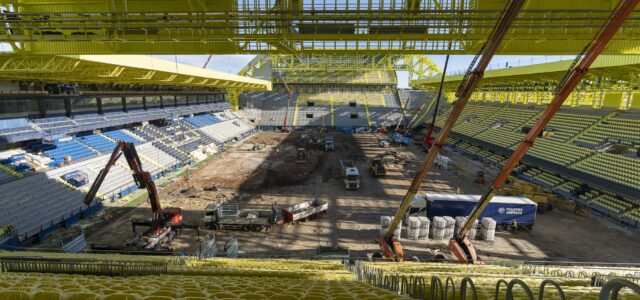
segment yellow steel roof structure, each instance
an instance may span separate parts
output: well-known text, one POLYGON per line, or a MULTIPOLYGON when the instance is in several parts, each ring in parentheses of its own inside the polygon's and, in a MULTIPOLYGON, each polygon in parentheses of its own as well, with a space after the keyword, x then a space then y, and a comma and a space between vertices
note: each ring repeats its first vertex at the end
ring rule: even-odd
POLYGON ((248 91, 271 90, 271 82, 267 81, 208 69, 204 69, 146 56, 136 55, 38 55, 6 54, 0 56, 0 79, 11 80, 22 80, 52 82, 105 83, 155 85, 187 87, 216 88, 232 89, 239 91, 248 91))
MULTIPOLYGON (((10 43, 15 51, 45 54, 230 54, 244 53, 261 54, 338 53, 378 54, 438 54, 443 53, 476 54, 488 36, 507 0, 218 0, 77 0, 1 0, 4 30, 0 34, 0 42, 10 43)), ((529 0, 497 50, 497 54, 578 54, 608 17, 618 0, 529 0)), ((610 54, 640 54, 640 13, 635 11, 604 52, 610 54)))
MULTIPOLYGON (((571 64, 571 60, 560 61, 487 71, 478 87, 479 90, 485 89, 498 90, 521 90, 525 91, 548 90, 556 85, 571 64)), ((599 88, 605 89, 610 86, 614 86, 634 84, 638 85, 640 81, 640 56, 634 55, 623 56, 617 55, 602 55, 593 63, 582 84, 597 84, 599 88)), ((410 81, 410 86, 414 88, 433 90, 437 89, 441 79, 438 75, 428 79, 410 81)), ((448 91, 455 90, 465 75, 446 76, 443 90, 448 91)))

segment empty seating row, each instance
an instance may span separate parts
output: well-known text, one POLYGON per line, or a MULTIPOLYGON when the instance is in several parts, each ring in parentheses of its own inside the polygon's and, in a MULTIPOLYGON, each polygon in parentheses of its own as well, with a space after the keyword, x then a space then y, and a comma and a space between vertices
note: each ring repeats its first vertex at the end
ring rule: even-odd
POLYGON ((112 151, 116 145, 112 140, 110 140, 99 134, 92 134, 79 137, 80 142, 102 153, 107 153, 112 151))
POLYGON ((16 128, 6 129, 0 130, 0 139, 10 142, 17 142, 40 138, 44 135, 72 133, 104 128, 119 126, 146 121, 162 119, 171 119, 186 115, 215 111, 221 111, 229 108, 228 102, 220 102, 214 103, 174 107, 156 108, 132 110, 128 112, 118 111, 105 112, 104 114, 82 114, 76 115, 70 118, 66 117, 53 117, 29 120, 28 126, 16 126, 16 128))
POLYGON ((199 129, 200 132, 206 135, 215 140, 219 143, 224 143, 235 138, 245 135, 253 130, 253 126, 240 119, 235 119, 231 120, 225 121, 204 127, 199 129))
POLYGON ((636 144, 640 144, 640 120, 628 118, 623 118, 614 117, 603 120, 578 137, 578 141, 593 145, 597 145, 603 143, 609 138, 616 138, 632 142, 636 144))
POLYGON ((573 165, 572 168, 597 176, 602 177, 614 182, 636 188, 640 187, 640 158, 634 158, 608 153, 597 153, 573 165))
POLYGON ((131 142, 129 143, 139 144, 143 141, 139 139, 130 134, 126 131, 126 130, 122 129, 120 130, 116 130, 103 132, 104 135, 113 140, 118 141, 131 142))
POLYGON ((35 151, 42 151, 43 154, 53 159, 49 164, 51 166, 57 166, 64 162, 67 157, 70 157, 72 161, 78 161, 98 154, 98 152, 80 143, 76 139, 72 139, 65 141, 57 141, 52 144, 44 144, 39 141, 27 144, 35 151))
POLYGON ((212 115, 208 114, 205 114, 196 116, 191 117, 187 117, 183 119, 190 124, 194 125, 196 127, 201 127, 213 124, 220 122, 221 121, 212 115))
POLYGON ((82 211, 87 207, 82 201, 84 197, 83 193, 57 181, 58 180, 42 173, 15 181, 0 185, 0 205, 0 226, 13 225, 17 234, 23 238, 29 237, 82 211))
POLYGON ((537 157, 558 164, 565 166, 568 166, 575 162, 592 154, 594 151, 586 148, 565 144, 544 139, 541 138, 536 140, 533 147, 531 147, 527 153, 527 155, 537 157))

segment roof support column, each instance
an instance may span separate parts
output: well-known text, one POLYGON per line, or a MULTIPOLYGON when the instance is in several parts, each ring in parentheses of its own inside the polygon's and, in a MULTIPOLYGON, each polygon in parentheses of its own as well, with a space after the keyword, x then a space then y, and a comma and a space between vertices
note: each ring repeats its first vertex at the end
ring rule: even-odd
POLYGON ((121 96, 122 109, 124 113, 128 112, 127 104, 126 99, 126 98, 124 95, 122 98, 121 96))
POLYGON ((46 104, 45 102, 46 100, 42 98, 38 98, 36 101, 39 114, 39 118, 45 118, 47 114, 46 113, 46 104))
POLYGON ((234 89, 230 89, 227 91, 228 99, 229 102, 232 106, 234 111, 237 111, 239 108, 239 97, 240 91, 234 89))
POLYGON ((71 118, 69 117, 73 117, 72 116, 71 99, 69 97, 65 97, 63 100, 64 102, 65 116, 71 118))
POLYGON ((102 98, 100 97, 96 97, 97 113, 100 115, 104 114, 103 113, 103 105, 102 98))

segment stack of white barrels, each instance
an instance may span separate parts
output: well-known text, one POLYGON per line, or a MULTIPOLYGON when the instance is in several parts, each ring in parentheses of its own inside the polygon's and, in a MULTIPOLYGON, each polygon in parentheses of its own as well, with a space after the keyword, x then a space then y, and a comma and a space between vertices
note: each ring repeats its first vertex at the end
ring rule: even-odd
MULTIPOLYGON (((392 217, 388 216, 381 216, 381 220, 380 235, 384 235, 390 227, 392 221, 392 217)), ((396 238, 400 238, 401 230, 402 226, 402 222, 401 220, 398 226, 394 232, 394 234, 396 238)))
MULTIPOLYGON (((460 216, 455 218, 455 231, 457 235, 466 221, 467 217, 464 217, 460 216)), ((476 219, 472 227, 467 233, 467 239, 472 240, 474 240, 476 237, 478 224, 478 220, 476 219)))
POLYGON ((432 229, 432 238, 435 240, 440 240, 444 239, 445 235, 446 225, 446 220, 442 217, 437 216, 433 218, 433 222, 431 224, 433 228, 432 229))
POLYGON ((420 232, 420 220, 416 217, 412 216, 407 218, 407 238, 410 239, 416 240, 419 238, 420 232))
POLYGON ((481 219, 481 229, 480 233, 482 237, 484 240, 493 241, 495 238, 495 234, 496 222, 495 220, 491 218, 486 217, 481 219))
POLYGON ((453 217, 447 216, 442 217, 445 219, 446 225, 444 236, 446 239, 450 239, 453 238, 455 230, 455 220, 453 217))
POLYGON ((418 218, 420 222, 419 239, 422 240, 427 240, 429 236, 429 234, 430 220, 425 216, 419 216, 418 218))

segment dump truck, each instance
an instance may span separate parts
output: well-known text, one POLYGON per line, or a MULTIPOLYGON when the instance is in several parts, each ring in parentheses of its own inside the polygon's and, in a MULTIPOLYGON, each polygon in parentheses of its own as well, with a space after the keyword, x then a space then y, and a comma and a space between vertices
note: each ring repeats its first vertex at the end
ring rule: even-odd
MULTIPOLYGON (((426 193, 422 195, 416 195, 408 211, 407 216, 426 216, 430 219, 439 216, 448 216, 453 217, 464 216, 468 216, 476 205, 482 195, 426 193)), ((497 229, 506 229, 517 221, 518 226, 522 226, 531 229, 535 223, 537 204, 526 197, 506 196, 494 196, 479 218, 489 217, 494 219, 497 223, 497 229)))
POLYGON ((282 209, 282 219, 284 223, 293 223, 304 220, 313 218, 317 215, 321 213, 326 213, 328 209, 328 204, 327 202, 315 199, 298 204, 294 206, 282 209))
POLYGON ((334 137, 330 135, 326 135, 324 141, 325 139, 325 148, 324 146, 325 151, 334 151, 335 149, 334 137))
POLYGON ((357 167, 352 160, 340 160, 341 169, 341 173, 343 180, 346 189, 355 190, 359 189, 360 187, 359 172, 357 167))
POLYGON ((264 229, 268 229, 276 223, 277 213, 274 205, 271 210, 265 210, 251 209, 239 210, 237 204, 224 204, 217 202, 206 206, 204 213, 204 222, 205 226, 213 230, 235 230, 260 232, 264 229))
POLYGON ((370 174, 377 177, 381 177, 386 175, 386 169, 381 159, 377 158, 378 159, 372 159, 369 163, 369 170, 370 174))

